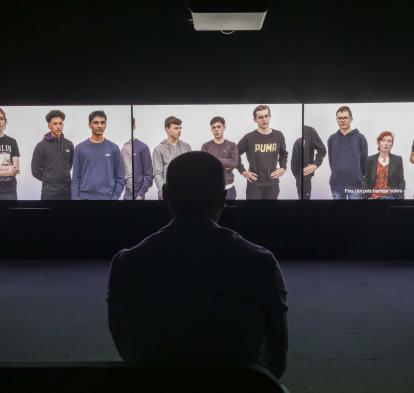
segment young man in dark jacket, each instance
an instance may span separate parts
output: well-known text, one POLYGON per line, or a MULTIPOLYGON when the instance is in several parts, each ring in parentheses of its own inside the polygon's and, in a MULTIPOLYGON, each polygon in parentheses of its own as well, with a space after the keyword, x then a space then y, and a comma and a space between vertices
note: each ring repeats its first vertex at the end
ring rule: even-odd
POLYGON ((224 117, 216 116, 210 121, 211 131, 213 135, 213 140, 207 142, 202 145, 201 150, 210 154, 217 158, 222 163, 225 172, 226 190, 226 200, 235 200, 237 195, 234 185, 234 177, 233 170, 237 167, 239 158, 237 147, 235 143, 227 140, 224 137, 224 132, 226 128, 224 117))
POLYGON ((327 151, 325 146, 315 129, 309 126, 304 126, 303 132, 304 140, 302 147, 302 138, 297 139, 294 144, 293 149, 291 163, 291 170, 295 177, 298 196, 299 199, 309 200, 311 196, 311 181, 315 171, 322 163, 327 151), (303 195, 302 192, 302 182, 303 184, 303 195))
POLYGON ((339 130, 328 138, 328 154, 331 171, 330 183, 333 199, 361 199, 361 193, 363 186, 363 175, 365 168, 368 155, 368 150, 366 138, 360 133, 358 129, 352 129, 351 124, 353 119, 351 109, 345 105, 337 109, 336 116, 339 130))
POLYGON ((260 105, 253 110, 253 118, 257 125, 257 129, 246 134, 239 142, 237 146, 240 156, 245 153, 249 164, 249 169, 246 170, 240 158, 237 169, 247 181, 246 194, 246 199, 256 199, 260 200, 269 199, 277 199, 279 194, 279 178, 285 173, 286 169, 288 153, 286 150, 285 138, 281 131, 275 130, 269 127, 270 120, 271 116, 270 109, 267 105, 260 105))
POLYGON ((46 116, 49 132, 45 134, 42 141, 37 144, 33 153, 31 168, 33 176, 42 182, 41 200, 71 200, 71 177, 70 173, 73 161, 74 147, 73 143, 64 137, 63 131, 65 118, 65 114, 59 110, 52 110, 46 116))

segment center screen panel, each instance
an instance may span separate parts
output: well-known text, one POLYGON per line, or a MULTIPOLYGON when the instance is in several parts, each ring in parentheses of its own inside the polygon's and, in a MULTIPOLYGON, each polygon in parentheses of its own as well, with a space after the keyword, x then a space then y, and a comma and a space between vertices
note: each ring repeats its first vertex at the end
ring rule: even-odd
MULTIPOLYGON (((257 200, 298 199, 297 182, 290 168, 291 152, 296 141, 302 136, 302 104, 244 104, 242 105, 139 105, 133 107, 133 116, 136 122, 134 136, 148 147, 152 156, 154 183, 146 194, 145 199, 159 199, 169 162, 177 155, 190 150, 204 150, 214 155, 222 162, 225 169, 228 199, 253 199, 257 200), (237 162, 239 153, 241 161, 237 162)), ((142 149, 142 145, 137 145, 137 150, 142 149)), ((141 168, 135 164, 138 173, 141 168)), ((136 152, 133 159, 137 159, 136 152)))

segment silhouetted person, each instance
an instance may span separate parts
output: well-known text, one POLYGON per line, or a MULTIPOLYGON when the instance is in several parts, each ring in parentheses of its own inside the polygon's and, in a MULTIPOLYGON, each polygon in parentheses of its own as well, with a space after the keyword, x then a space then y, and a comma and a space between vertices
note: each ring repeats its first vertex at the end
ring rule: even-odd
POLYGON ((172 364, 238 362, 261 362, 279 378, 285 370, 288 345, 286 315, 288 308, 286 304, 286 291, 280 267, 272 253, 265 248, 249 242, 233 231, 218 225, 217 221, 224 206, 226 193, 223 166, 214 156, 203 152, 191 152, 183 154, 171 161, 167 171, 166 182, 163 188, 163 196, 176 217, 166 226, 145 239, 132 249, 120 251, 113 259, 110 275, 108 297, 109 326, 118 351, 124 360, 145 364, 172 364))

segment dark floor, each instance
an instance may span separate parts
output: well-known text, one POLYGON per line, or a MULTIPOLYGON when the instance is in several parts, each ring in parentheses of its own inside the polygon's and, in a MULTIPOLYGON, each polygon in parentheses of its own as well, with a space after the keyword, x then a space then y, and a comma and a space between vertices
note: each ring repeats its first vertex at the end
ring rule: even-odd
MULTIPOLYGON (((371 393, 414 392, 414 262, 313 262, 289 261, 282 264, 289 290, 290 355, 288 368, 282 381, 293 393, 371 393)), ((4 262, 0 263, 0 362, 107 361, 119 360, 106 326, 106 308, 105 297, 108 268, 108 261, 50 261, 44 262, 22 261, 4 262)))

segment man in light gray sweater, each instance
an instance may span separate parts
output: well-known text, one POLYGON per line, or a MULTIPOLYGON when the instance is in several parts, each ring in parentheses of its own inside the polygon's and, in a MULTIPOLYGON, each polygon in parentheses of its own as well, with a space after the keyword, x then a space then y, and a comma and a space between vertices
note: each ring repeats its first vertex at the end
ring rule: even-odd
POLYGON ((156 146, 153 152, 153 172, 154 178, 158 191, 158 198, 162 200, 162 187, 166 180, 166 174, 169 163, 176 157, 184 153, 191 151, 191 146, 187 143, 180 140, 182 125, 182 121, 174 116, 171 116, 165 119, 165 130, 167 134, 167 139, 163 140, 158 146, 156 146))

